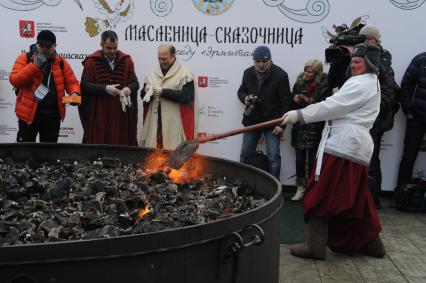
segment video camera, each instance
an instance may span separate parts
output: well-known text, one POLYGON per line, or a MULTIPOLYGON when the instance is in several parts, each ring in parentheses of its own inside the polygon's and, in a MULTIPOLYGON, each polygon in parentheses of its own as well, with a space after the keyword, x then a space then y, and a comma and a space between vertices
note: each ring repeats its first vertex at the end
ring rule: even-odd
POLYGON ((329 41, 333 46, 326 49, 325 52, 325 56, 326 62, 331 64, 340 62, 344 55, 344 52, 348 52, 347 48, 342 48, 342 46, 354 46, 365 41, 365 37, 359 33, 364 24, 360 23, 355 26, 350 28, 345 24, 335 27, 336 36, 333 36, 329 41))

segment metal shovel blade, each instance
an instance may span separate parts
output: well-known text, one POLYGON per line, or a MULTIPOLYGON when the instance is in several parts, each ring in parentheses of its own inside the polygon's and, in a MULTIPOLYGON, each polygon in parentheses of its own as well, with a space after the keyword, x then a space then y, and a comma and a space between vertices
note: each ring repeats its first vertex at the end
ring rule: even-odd
POLYGON ((174 151, 167 160, 165 165, 169 168, 174 169, 179 169, 183 166, 185 162, 193 156, 197 150, 199 146, 199 145, 198 141, 195 140, 191 141, 185 141, 178 145, 174 151))

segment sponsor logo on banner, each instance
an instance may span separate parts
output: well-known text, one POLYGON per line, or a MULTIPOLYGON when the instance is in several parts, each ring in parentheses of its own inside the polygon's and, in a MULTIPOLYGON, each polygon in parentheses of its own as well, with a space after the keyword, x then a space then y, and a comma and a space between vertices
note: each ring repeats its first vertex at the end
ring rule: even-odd
POLYGON ((202 76, 198 76, 197 79, 197 83, 199 88, 220 88, 229 84, 229 80, 220 78, 221 77, 214 77, 202 76))
POLYGON ((229 84, 229 81, 227 79, 223 79, 218 77, 209 77, 209 87, 212 88, 219 88, 223 86, 225 86, 229 84))
POLYGON ((234 1, 235 0, 193 0, 193 3, 196 9, 200 12, 206 15, 211 16, 217 16, 222 14, 227 11, 231 8, 234 1))
POLYGON ((35 22, 30 20, 20 20, 19 23, 19 28, 20 36, 24 38, 34 38, 35 36, 35 22))
POLYGON ((39 32, 43 30, 49 30, 56 34, 59 33, 67 33, 67 28, 64 26, 56 25, 50 22, 37 22, 36 25, 36 31, 39 32))
POLYGON ((75 135, 76 133, 75 129, 73 128, 75 127, 61 127, 59 135, 59 137, 65 138, 69 138, 75 135))
POLYGON ((201 106, 199 109, 199 115, 202 116, 207 116, 207 114, 204 106, 201 106))
POLYGON ((208 77, 206 76, 198 76, 198 87, 203 88, 207 88, 208 86, 208 77))
POLYGON ((125 0, 117 0, 113 1, 105 0, 93 0, 95 6, 98 11, 98 13, 101 17, 96 17, 94 18, 90 17, 86 17, 85 25, 86 31, 90 37, 94 37, 103 32, 111 29, 115 29, 117 25, 121 22, 125 22, 133 17, 134 8, 135 8, 134 0, 127 1, 125 0))
POLYGON ((0 80, 8 80, 9 78, 10 72, 8 70, 0 69, 0 80))
POLYGON ((16 136, 17 130, 17 128, 9 125, 4 124, 0 124, 0 136, 16 136))
POLYGON ((0 109, 14 109, 14 102, 8 101, 6 98, 6 100, 2 97, 0 97, 0 109))
POLYGON ((209 106, 202 106, 199 108, 199 112, 200 116, 203 116, 211 118, 220 118, 224 115, 224 111, 221 109, 215 106, 207 105, 209 106))

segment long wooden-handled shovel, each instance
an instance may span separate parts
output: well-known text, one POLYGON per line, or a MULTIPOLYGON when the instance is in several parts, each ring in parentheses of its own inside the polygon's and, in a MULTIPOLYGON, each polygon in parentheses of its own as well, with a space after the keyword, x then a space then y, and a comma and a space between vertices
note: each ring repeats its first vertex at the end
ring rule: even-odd
POLYGON ((165 167, 171 169, 180 169, 190 157, 194 155, 198 148, 200 144, 219 139, 232 136, 243 133, 249 131, 256 130, 269 127, 274 126, 281 124, 284 120, 284 118, 280 118, 245 127, 224 132, 207 136, 207 137, 196 140, 189 141, 185 141, 178 145, 178 146, 166 161, 165 163, 165 167))

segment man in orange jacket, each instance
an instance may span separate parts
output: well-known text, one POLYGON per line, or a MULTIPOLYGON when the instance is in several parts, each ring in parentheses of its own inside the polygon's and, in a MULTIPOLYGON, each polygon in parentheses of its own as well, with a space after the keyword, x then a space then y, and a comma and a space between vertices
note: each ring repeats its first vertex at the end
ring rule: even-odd
POLYGON ((31 47, 32 51, 31 57, 28 61, 27 54, 21 54, 16 60, 9 78, 12 85, 19 90, 16 101, 15 111, 18 118, 18 122, 19 128, 17 138, 17 142, 35 142, 38 134, 40 142, 57 142, 59 136, 60 122, 65 118, 65 106, 62 102, 62 97, 67 93, 74 96, 80 95, 80 87, 75 75, 68 62, 63 58, 56 54, 56 37, 54 33, 48 30, 39 31, 37 38, 37 43, 31 47))

